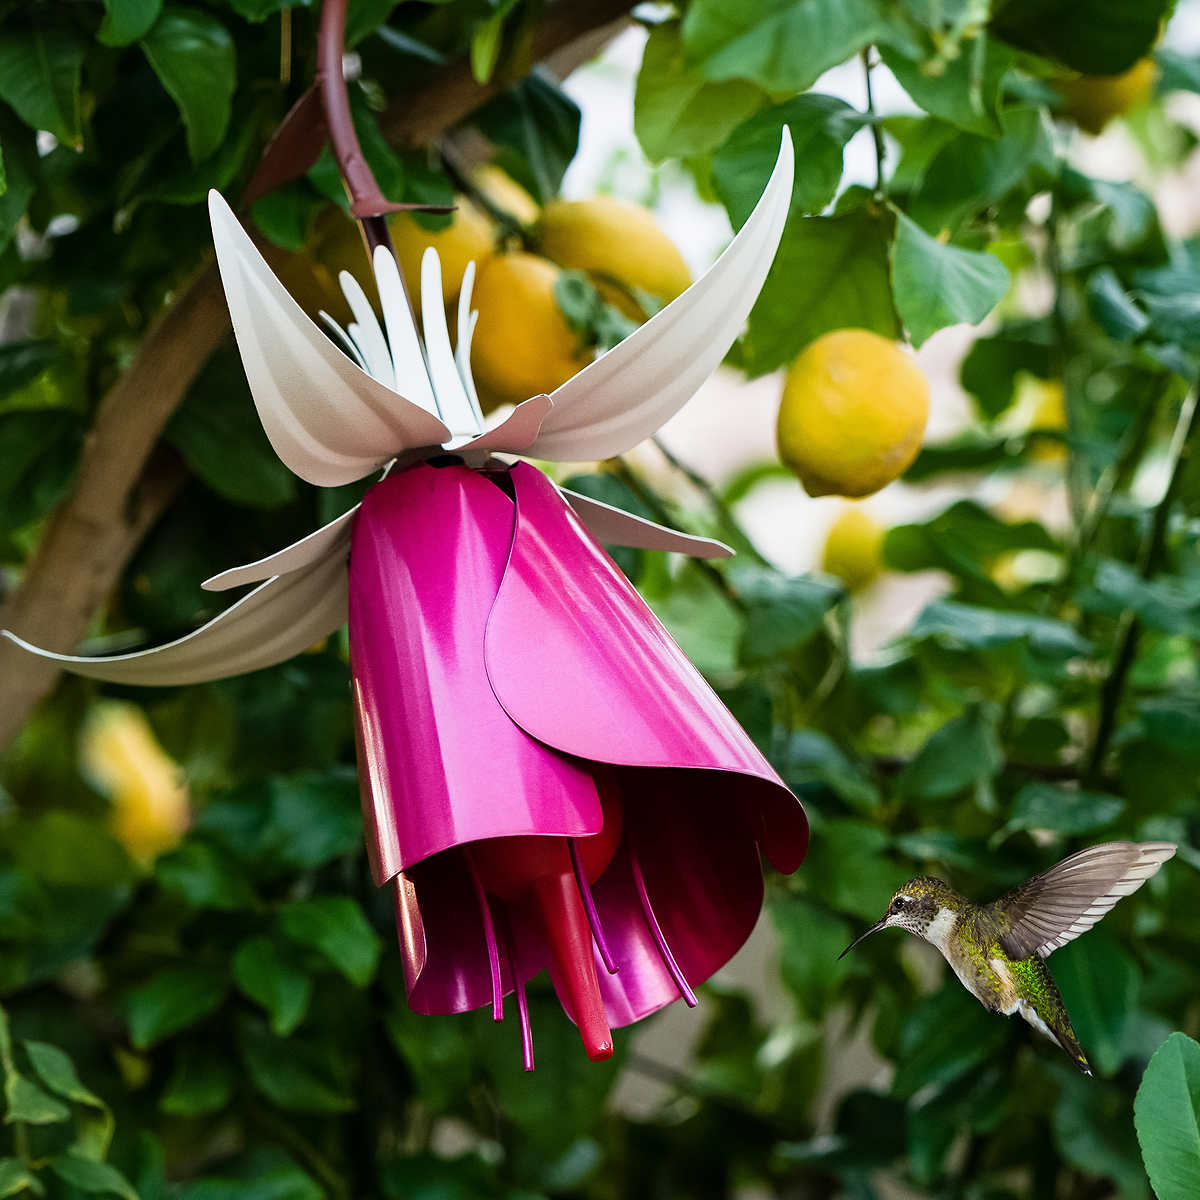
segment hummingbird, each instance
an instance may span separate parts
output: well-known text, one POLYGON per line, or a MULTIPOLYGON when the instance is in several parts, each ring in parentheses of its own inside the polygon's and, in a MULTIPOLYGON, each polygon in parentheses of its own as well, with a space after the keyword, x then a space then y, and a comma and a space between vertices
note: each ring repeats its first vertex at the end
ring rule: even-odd
POLYGON ((884 928, 899 927, 914 933, 938 949, 966 989, 990 1011, 1020 1015, 1038 1031, 1057 1043, 1086 1075, 1093 1074, 1045 960, 1055 950, 1079 936, 1099 921, 1122 897, 1133 893, 1177 852, 1175 843, 1117 841, 1100 844, 1077 852, 988 905, 975 905, 938 878, 921 876, 909 880, 896 891, 883 918, 850 943, 839 959, 870 935, 884 928))

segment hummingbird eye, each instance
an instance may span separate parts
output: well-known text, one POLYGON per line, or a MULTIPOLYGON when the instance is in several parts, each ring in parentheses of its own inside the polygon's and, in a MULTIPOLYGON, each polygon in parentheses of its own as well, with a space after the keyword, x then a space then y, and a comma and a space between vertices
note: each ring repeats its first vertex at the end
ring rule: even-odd
POLYGON ((898 912, 905 906, 906 898, 901 896, 898 896, 893 900, 891 908, 893 912, 898 912))

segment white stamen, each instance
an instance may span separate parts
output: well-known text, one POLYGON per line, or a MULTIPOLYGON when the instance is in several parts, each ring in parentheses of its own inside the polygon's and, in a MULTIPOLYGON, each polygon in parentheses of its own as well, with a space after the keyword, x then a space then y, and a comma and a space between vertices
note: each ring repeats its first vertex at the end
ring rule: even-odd
POLYGON ((356 321, 347 328, 357 345, 366 364, 368 373, 386 387, 395 389, 395 375, 387 343, 371 305, 358 281, 349 272, 342 270, 338 277, 340 285, 356 321))
POLYGON ((373 263, 395 378, 395 390, 411 402, 436 415, 442 416, 429 375, 417 331, 394 256, 383 246, 376 246, 373 263))
POLYGON ((483 428, 484 420, 470 366, 470 349, 479 312, 472 312, 470 306, 475 274, 475 263, 471 260, 465 269, 458 300, 457 319, 457 343, 455 351, 455 361, 463 384, 473 409, 479 427, 483 428))
POLYGON ((335 336, 339 343, 350 358, 365 372, 368 370, 357 345, 342 327, 325 310, 319 311, 319 317, 335 336))
POLYGON ((482 425, 468 396, 451 348, 446 320, 440 263, 437 253, 432 247, 427 247, 422 260, 421 275, 422 314, 429 375, 444 420, 454 433, 463 435, 481 433, 482 425))

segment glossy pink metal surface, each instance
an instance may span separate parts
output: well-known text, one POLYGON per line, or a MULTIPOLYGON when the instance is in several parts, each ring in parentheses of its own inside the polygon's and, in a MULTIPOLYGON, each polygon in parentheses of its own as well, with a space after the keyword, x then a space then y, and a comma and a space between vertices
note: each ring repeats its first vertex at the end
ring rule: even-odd
POLYGON ((763 850, 778 869, 791 873, 802 861, 808 838, 807 822, 798 802, 619 569, 539 470, 520 462, 508 472, 516 495, 517 523, 511 554, 488 623, 485 650, 489 679, 508 715, 534 738, 581 759, 631 766, 705 769, 730 773, 724 781, 731 805, 761 811, 763 850))
POLYGON ((384 479, 367 493, 354 530, 350 556, 349 633, 370 854, 378 883, 444 849, 485 838, 537 833, 580 836, 599 831, 603 818, 588 770, 538 742, 513 723, 495 698, 484 665, 483 634, 512 540, 514 503, 489 476, 459 465, 417 466, 384 479))
POLYGON ((460 1011, 493 1003, 550 964, 544 921, 521 897, 484 896, 462 846, 485 839, 533 834, 584 839, 600 832, 603 818, 592 773, 602 764, 625 813, 615 858, 580 894, 592 929, 597 983, 610 1024, 623 1026, 681 997, 725 963, 749 936, 762 904, 759 846, 786 871, 803 857, 808 828, 801 807, 549 481, 531 466, 480 472, 453 465, 412 467, 383 481, 367 494, 355 529, 350 558, 350 631, 365 809, 377 879, 395 881, 398 923, 412 1007, 421 1012, 460 1011))

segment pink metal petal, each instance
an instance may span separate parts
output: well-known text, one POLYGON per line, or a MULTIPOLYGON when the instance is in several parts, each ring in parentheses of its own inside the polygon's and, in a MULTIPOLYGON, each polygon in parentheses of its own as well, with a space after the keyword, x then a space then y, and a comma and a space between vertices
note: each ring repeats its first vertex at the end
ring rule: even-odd
POLYGON ((507 474, 516 496, 517 522, 510 558, 488 621, 485 649, 488 676, 497 698, 513 721, 538 741, 580 759, 630 766, 701 769, 722 772, 730 806, 742 806, 760 815, 763 850, 781 871, 795 870, 807 846, 807 822, 798 802, 630 584, 545 476, 522 462, 507 474))
POLYGON ((760 916, 763 886, 753 813, 739 809, 729 793, 727 777, 715 772, 630 770, 621 774, 628 825, 622 852, 593 886, 600 917, 617 960, 618 973, 599 978, 609 1018, 615 1026, 629 1024, 686 995, 682 987, 701 984, 723 965, 741 948, 760 916), (645 899, 643 903, 633 862, 641 870, 645 899), (662 939, 660 944, 648 919, 651 913, 662 939))
MULTIPOLYGON (((410 1008, 426 1015, 464 1012, 495 1003, 497 987, 482 910, 473 887, 467 856, 460 850, 452 850, 421 863, 397 876, 396 880, 407 880, 412 891, 405 910, 397 912, 408 923, 400 928, 410 1008), (407 931, 419 927, 420 937, 414 940, 407 931)), ((498 989, 501 995, 511 992, 515 983, 507 954, 499 961, 498 989)))
POLYGON ((367 792, 368 844, 378 882, 444 849, 480 839, 525 834, 584 836, 600 831, 603 819, 593 780, 586 767, 537 742, 513 723, 495 698, 484 663, 484 631, 513 538, 514 506, 494 478, 507 483, 507 472, 492 477, 455 464, 437 468, 423 464, 387 477, 368 492, 355 525, 350 558, 350 639, 356 703, 362 728, 362 775, 367 792))
POLYGON ((621 454, 655 432, 695 393, 726 355, 751 310, 771 265, 785 224, 792 190, 793 154, 790 136, 785 128, 776 167, 756 207, 724 253, 702 278, 612 349, 553 392, 554 407, 529 453, 531 457, 562 461, 599 459, 621 454))
POLYGON ((367 375, 322 333, 283 288, 222 198, 210 191, 210 213, 218 262, 245 372, 264 428, 279 457, 297 476, 325 487, 349 482, 367 475, 392 456, 415 447, 441 445, 451 433, 437 417, 367 375))
POLYGON ((222 678, 257 670, 286 660, 334 632, 347 620, 347 569, 343 558, 332 554, 303 569, 269 580, 193 633, 165 645, 138 652, 104 657, 69 656, 41 650, 6 631, 0 632, 28 652, 55 661, 74 674, 120 683, 160 686, 177 686, 222 678))
POLYGON ((356 504, 351 510, 305 537, 283 549, 256 561, 218 573, 203 582, 202 586, 205 590, 220 591, 300 570, 327 556, 348 557, 352 525, 359 508, 356 504))
POLYGON ((731 547, 717 540, 689 535, 640 517, 613 506, 561 487, 561 492, 588 530, 598 541, 608 544, 681 553, 695 558, 712 559, 732 557, 734 553, 731 547))

